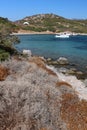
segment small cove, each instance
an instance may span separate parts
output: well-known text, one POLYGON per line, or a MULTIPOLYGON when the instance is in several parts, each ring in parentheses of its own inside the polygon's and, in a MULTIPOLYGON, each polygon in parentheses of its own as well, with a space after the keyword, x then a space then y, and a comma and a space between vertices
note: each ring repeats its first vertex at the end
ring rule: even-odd
POLYGON ((61 38, 55 38, 55 35, 51 34, 47 35, 49 34, 30 34, 26 35, 18 35, 19 38, 21 42, 19 43, 21 44, 16 44, 15 47, 20 51, 24 50, 22 49, 27 49, 31 50, 33 55, 42 56, 46 58, 58 59, 60 57, 64 57, 68 58, 68 59, 71 64, 75 64, 76 65, 78 69, 85 71, 87 71, 86 67, 87 65, 87 36, 85 35, 70 36, 69 38, 59 39, 61 38))

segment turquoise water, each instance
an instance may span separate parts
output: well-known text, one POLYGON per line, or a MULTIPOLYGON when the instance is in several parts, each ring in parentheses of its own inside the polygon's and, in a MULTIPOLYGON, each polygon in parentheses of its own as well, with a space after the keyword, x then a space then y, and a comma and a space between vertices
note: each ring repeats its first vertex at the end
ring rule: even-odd
POLYGON ((80 67, 85 68, 83 67, 87 66, 87 36, 79 36, 81 35, 75 36, 70 36, 70 38, 63 39, 57 38, 55 38, 55 35, 37 35, 33 34, 35 35, 19 35, 18 37, 20 38, 21 42, 20 44, 16 45, 16 47, 17 49, 22 51, 24 49, 30 49, 32 51, 33 55, 43 56, 47 58, 48 57, 50 57, 54 59, 57 59, 62 56, 68 58, 71 63, 74 63, 78 65, 78 67, 80 67))

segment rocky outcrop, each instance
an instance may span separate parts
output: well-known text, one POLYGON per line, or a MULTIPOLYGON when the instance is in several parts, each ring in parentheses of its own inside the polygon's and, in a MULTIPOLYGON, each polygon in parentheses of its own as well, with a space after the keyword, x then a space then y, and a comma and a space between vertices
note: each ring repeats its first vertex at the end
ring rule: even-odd
POLYGON ((64 57, 61 57, 57 60, 60 65, 65 65, 69 64, 68 59, 64 57))
POLYGON ((56 60, 54 60, 50 58, 46 59, 47 64, 48 64, 51 65, 49 64, 54 65, 68 65, 69 63, 68 59, 64 57, 60 57, 56 60))

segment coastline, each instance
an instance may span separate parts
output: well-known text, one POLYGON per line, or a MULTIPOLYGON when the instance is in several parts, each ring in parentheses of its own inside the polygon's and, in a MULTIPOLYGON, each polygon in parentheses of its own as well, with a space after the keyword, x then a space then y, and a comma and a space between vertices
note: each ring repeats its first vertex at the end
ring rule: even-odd
POLYGON ((48 31, 41 32, 29 31, 24 30, 20 30, 16 33, 13 32, 12 35, 21 35, 34 34, 56 34, 56 33, 48 31))
MULTIPOLYGON (((85 72, 85 68, 87 71, 87 64, 84 64, 84 67, 83 65, 81 66, 77 63, 79 62, 75 63, 73 59, 72 61, 73 57, 72 59, 68 59, 68 57, 67 57, 64 55, 63 57, 67 58, 68 61, 69 60, 70 60, 68 65, 65 66, 66 70, 67 68, 68 72, 74 75, 77 75, 77 77, 83 79, 83 78, 87 78, 87 72, 85 72), (75 68, 75 72, 71 69, 74 68, 75 68)), ((32 36, 33 35, 44 35, 42 34, 51 35, 51 33, 54 37, 55 33, 49 32, 39 32, 27 31, 27 32, 22 30, 17 33, 14 34, 17 35, 22 35, 20 36, 25 35, 30 35, 31 38, 32 36)), ((49 60, 48 60, 48 64, 51 65, 53 65, 58 68, 64 67, 64 66, 58 64, 57 60, 59 60, 57 59, 63 56, 58 56, 57 58, 53 58, 49 56, 45 57, 47 56, 41 55, 44 57, 48 59, 51 59, 49 60)), ((39 54, 37 54, 37 56, 42 56, 39 54)), ((29 50, 31 50, 30 47, 29 50)), ((80 34, 83 35, 85 34, 80 34)), ((33 55, 35 55, 34 53, 33 55)), ((33 54, 33 51, 32 52, 33 54)))
MULTIPOLYGON (((10 35, 22 35, 35 34, 60 34, 65 32, 59 32, 59 33, 48 31, 39 32, 31 31, 24 30, 20 30, 16 33, 14 32, 10 35)), ((66 31, 66 33, 68 33, 72 35, 87 35, 87 33, 78 33, 70 32, 66 31)))

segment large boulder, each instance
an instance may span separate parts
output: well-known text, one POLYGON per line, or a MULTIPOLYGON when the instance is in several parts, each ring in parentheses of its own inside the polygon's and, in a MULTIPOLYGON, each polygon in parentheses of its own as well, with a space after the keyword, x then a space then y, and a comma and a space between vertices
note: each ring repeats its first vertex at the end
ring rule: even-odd
POLYGON ((26 55, 30 57, 32 54, 31 50, 28 50, 24 49, 23 51, 23 55, 26 55))
POLYGON ((64 57, 61 57, 57 60, 58 64, 63 65, 65 65, 69 64, 68 59, 64 57))

